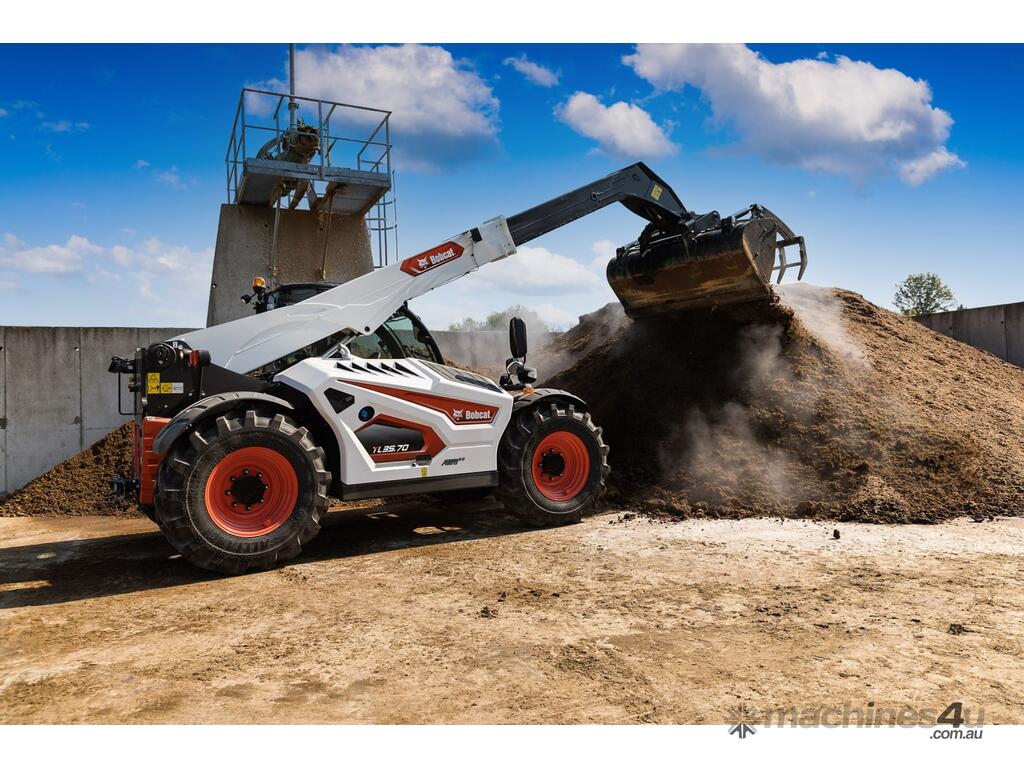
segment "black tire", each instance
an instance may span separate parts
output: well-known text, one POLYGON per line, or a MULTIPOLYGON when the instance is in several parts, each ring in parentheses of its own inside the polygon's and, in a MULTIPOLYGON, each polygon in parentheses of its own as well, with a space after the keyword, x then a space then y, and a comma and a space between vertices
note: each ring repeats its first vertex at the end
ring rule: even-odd
POLYGON ((604 491, 606 479, 610 469, 607 462, 608 448, 603 441, 601 429, 594 424, 589 414, 569 402, 540 402, 515 413, 499 445, 498 464, 500 483, 496 494, 508 511, 527 524, 540 527, 580 522, 585 510, 597 500, 604 491), (570 497, 560 500, 549 498, 538 485, 533 472, 533 463, 538 446, 552 434, 568 432, 581 440, 588 459, 582 487, 570 497))
POLYGON ((448 491, 441 491, 428 494, 432 500, 445 504, 459 504, 484 501, 494 493, 495 488, 491 487, 484 487, 482 488, 471 488, 448 491))
POLYGON ((140 504, 139 506, 141 510, 149 520, 150 519, 152 522, 157 523, 156 513, 156 509, 154 505, 144 504, 140 504))
MULTIPOLYGON (((325 466, 325 452, 313 442, 310 432, 287 416, 270 410, 251 409, 233 411, 198 424, 189 435, 178 440, 160 465, 156 494, 156 521, 173 547, 192 563, 207 570, 235 574, 271 568, 300 554, 302 547, 316 536, 328 504, 327 494, 331 477, 325 466), (275 528, 264 534, 235 535, 216 522, 205 501, 207 484, 220 461, 241 448, 269 448, 278 455, 279 466, 291 465, 297 485, 294 507, 289 514, 290 503, 281 504, 275 528)), ((265 489, 257 492, 261 498, 269 485, 265 489)))

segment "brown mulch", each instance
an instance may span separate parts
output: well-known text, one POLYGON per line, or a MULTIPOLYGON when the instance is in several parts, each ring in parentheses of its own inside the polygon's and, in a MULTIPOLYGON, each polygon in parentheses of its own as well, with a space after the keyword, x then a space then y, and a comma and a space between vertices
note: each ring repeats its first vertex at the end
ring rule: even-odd
POLYGON ((108 480, 116 474, 131 477, 132 435, 134 423, 129 423, 113 431, 85 450, 62 462, 17 491, 0 501, 0 517, 21 516, 142 515, 135 503, 109 496, 108 480))
POLYGON ((611 449, 610 505, 655 518, 779 516, 882 522, 932 522, 963 514, 978 517, 1024 514, 1024 371, 986 353, 934 333, 913 320, 885 310, 848 291, 800 286, 791 299, 798 312, 778 303, 631 322, 616 303, 587 316, 534 363, 539 366, 573 363, 545 383, 572 391, 586 400, 611 449))

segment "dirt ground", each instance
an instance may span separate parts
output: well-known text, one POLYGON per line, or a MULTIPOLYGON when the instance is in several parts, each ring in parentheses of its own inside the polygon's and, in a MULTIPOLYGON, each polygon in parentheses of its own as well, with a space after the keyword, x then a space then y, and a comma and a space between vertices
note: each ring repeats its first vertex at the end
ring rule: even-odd
POLYGON ((176 556, 145 519, 102 517, 0 519, 0 721, 7 723, 293 723, 297 722, 386 723, 722 723, 736 707, 899 706, 941 708, 953 701, 984 708, 985 723, 1024 723, 1024 519, 895 526, 771 519, 719 520, 694 519, 668 524, 607 513, 558 530, 525 530, 495 507, 438 508, 409 502, 334 513, 300 560, 271 572, 222 579, 196 570, 176 556))

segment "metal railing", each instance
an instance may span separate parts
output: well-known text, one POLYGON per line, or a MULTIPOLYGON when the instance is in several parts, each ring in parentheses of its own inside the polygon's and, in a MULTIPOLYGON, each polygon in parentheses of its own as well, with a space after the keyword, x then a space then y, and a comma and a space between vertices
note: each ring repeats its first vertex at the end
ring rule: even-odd
POLYGON ((296 127, 294 120, 315 131, 319 140, 316 150, 306 164, 320 167, 322 181, 328 169, 345 168, 391 174, 390 111, 350 104, 297 96, 244 87, 241 92, 226 152, 226 188, 229 202, 234 202, 244 170, 244 162, 281 143, 296 127), (368 137, 362 138, 332 133, 332 123, 367 131, 368 137), (294 111, 290 109, 290 102, 296 105, 294 111))
POLYGON ((392 256, 399 253, 398 244, 397 199, 395 185, 395 175, 392 171, 391 178, 391 185, 388 191, 375 205, 372 211, 365 217, 369 231, 375 267, 387 266, 390 262, 392 256))
MULTIPOLYGON (((299 161, 309 169, 319 169, 318 177, 310 180, 303 174, 303 179, 311 184, 316 195, 323 197, 330 170, 349 169, 386 175, 392 185, 366 216, 371 237, 375 266, 385 266, 397 248, 396 202, 391 158, 390 111, 368 107, 252 88, 242 88, 226 152, 226 193, 229 204, 237 202, 244 176, 246 159, 287 160, 285 149, 294 137, 318 138, 308 156, 303 155, 299 161)), ((280 198, 299 194, 298 182, 282 186, 280 198)), ((308 206, 308 200, 292 200, 289 207, 308 206)))

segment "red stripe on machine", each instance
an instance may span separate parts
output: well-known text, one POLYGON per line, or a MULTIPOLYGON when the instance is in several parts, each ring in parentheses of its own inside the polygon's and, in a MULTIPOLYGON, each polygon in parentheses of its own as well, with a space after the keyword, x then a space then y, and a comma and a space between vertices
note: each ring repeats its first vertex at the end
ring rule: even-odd
POLYGON ((498 406, 488 405, 379 385, 347 380, 343 380, 347 384, 382 393, 423 406, 442 413, 453 423, 458 425, 473 424, 489 424, 494 420, 499 410, 498 406))

